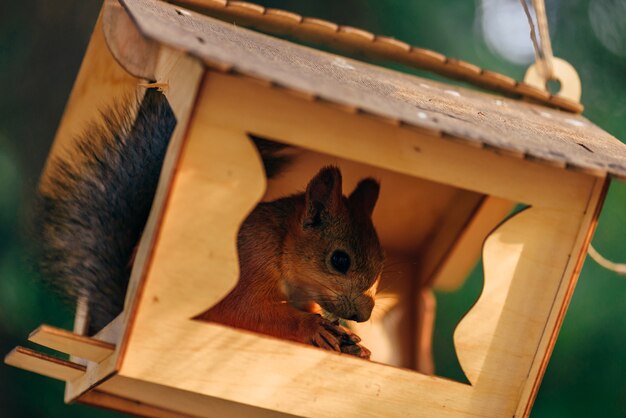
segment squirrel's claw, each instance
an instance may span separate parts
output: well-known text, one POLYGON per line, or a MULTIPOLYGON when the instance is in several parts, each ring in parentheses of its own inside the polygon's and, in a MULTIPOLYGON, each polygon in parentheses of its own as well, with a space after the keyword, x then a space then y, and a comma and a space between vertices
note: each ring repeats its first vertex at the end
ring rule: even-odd
POLYGON ((359 357, 365 359, 369 359, 371 355, 371 351, 359 344, 350 344, 348 345, 342 345, 341 350, 342 353, 348 354, 359 357))
POLYGON ((341 348, 340 344, 336 336, 326 329, 321 329, 313 338, 312 344, 318 347, 336 351, 340 352, 341 348))
POLYGON ((330 321, 321 317, 320 315, 312 315, 307 318, 308 337, 305 341, 314 346, 324 349, 343 353, 366 359, 370 358, 371 352, 366 348, 359 344, 361 340, 358 336, 346 327, 342 326, 338 321, 330 321))
POLYGON ((341 331, 342 342, 357 344, 361 342, 361 338, 351 330, 348 328, 340 324, 341 323, 337 320, 333 322, 333 324, 336 330, 337 329, 341 331))
POLYGON ((351 344, 356 344, 360 342, 361 338, 359 337, 346 327, 340 325, 338 320, 331 322, 325 322, 321 324, 336 336, 339 337, 342 343, 351 344))
POLYGON ((331 322, 320 318, 319 324, 320 326, 312 340, 312 345, 322 348, 356 356, 361 358, 370 359, 371 352, 366 348, 359 344, 361 338, 344 326, 340 325, 338 321, 331 322))

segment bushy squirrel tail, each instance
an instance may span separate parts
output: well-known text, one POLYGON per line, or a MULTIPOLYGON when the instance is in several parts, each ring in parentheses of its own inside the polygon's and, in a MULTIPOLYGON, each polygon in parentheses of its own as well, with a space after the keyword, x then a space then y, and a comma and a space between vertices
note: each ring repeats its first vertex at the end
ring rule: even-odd
MULTIPOLYGON (((87 296, 89 315, 89 335, 94 334, 110 322, 122 311, 134 253, 148 218, 169 140, 176 124, 176 119, 164 95, 155 90, 148 90, 140 104, 132 100, 119 103, 101 112, 101 120, 91 123, 77 140, 71 152, 50 161, 47 176, 36 200, 33 228, 37 262, 42 277, 66 299, 74 303, 79 296, 87 296), (138 110, 136 119, 132 110, 133 106, 138 110)), ((251 136, 262 158, 268 179, 278 175, 292 159, 283 152, 289 147, 263 138, 251 136)))
POLYGON ((83 295, 89 299, 90 334, 97 332, 118 315, 122 310, 130 272, 132 255, 147 220, 170 137, 176 124, 176 119, 164 95, 154 90, 148 90, 140 104, 136 119, 130 109, 137 105, 131 100, 117 104, 101 113, 101 120, 90 124, 76 142, 74 147, 67 156, 51 160, 45 185, 39 193, 35 207, 35 232, 38 245, 38 264, 45 281, 73 300, 83 295))

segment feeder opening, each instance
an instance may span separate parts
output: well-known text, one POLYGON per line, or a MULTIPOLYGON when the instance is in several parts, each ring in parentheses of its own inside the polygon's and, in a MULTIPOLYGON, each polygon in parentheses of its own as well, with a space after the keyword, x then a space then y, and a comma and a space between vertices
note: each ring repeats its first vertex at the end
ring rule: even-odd
POLYGON ((372 352, 370 360, 433 375, 438 371, 437 363, 441 361, 447 377, 465 380, 456 358, 452 335, 456 325, 477 299, 482 288, 482 273, 477 266, 483 240, 510 212, 515 203, 447 185, 414 177, 290 145, 278 141, 249 135, 262 153, 272 150, 281 167, 265 165, 266 172, 272 170, 262 202, 268 202, 305 191, 309 182, 323 166, 337 166, 341 171, 344 195, 349 195, 362 179, 370 177, 380 182, 380 194, 372 215, 372 219, 385 254, 384 268, 375 299, 376 303, 369 319, 364 322, 344 321, 362 340, 362 344, 372 352), (437 299, 441 296, 443 302, 438 306, 437 299), (465 284, 467 276, 473 278, 465 284))

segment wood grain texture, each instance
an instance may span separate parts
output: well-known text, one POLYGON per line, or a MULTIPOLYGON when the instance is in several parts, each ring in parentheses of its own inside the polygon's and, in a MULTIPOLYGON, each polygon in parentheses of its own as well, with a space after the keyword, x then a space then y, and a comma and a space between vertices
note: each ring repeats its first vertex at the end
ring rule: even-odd
POLYGON ((574 210, 583 209, 588 195, 585 189, 593 184, 594 178, 583 173, 568 171, 538 163, 509 157, 454 141, 444 140, 428 131, 410 129, 405 126, 397 126, 361 113, 354 114, 346 113, 324 102, 312 102, 283 90, 278 90, 243 77, 211 72, 202 87, 202 93, 212 97, 205 107, 204 116, 206 123, 229 129, 243 129, 263 137, 274 138, 286 143, 332 156, 347 157, 353 161, 411 176, 493 196, 515 202, 574 210))
POLYGON ((279 35, 287 35, 306 42, 313 42, 339 49, 365 54, 374 58, 390 60, 414 68, 423 69, 452 78, 461 80, 485 88, 511 95, 520 95, 544 104, 579 113, 584 109, 578 99, 558 100, 546 91, 545 86, 536 87, 525 82, 517 81, 508 76, 484 69, 464 61, 447 57, 434 51, 413 46, 396 39, 371 33, 367 31, 322 20, 303 16, 284 10, 268 8, 255 4, 226 0, 179 0, 174 3, 195 7, 202 11, 225 21, 279 35))
POLYGON ((84 404, 99 407, 129 414, 136 416, 155 418, 191 418, 193 416, 156 407, 133 399, 133 400, 118 396, 99 390, 94 389, 86 393, 76 400, 76 403, 84 404))
POLYGON ((413 303, 417 306, 416 312, 415 329, 415 348, 414 352, 415 360, 415 369, 421 373, 431 375, 435 375, 435 365, 433 355, 433 349, 432 345, 436 318, 436 299, 432 289, 426 287, 419 290, 413 303))
MULTIPOLYGON (((556 95, 557 97, 576 101, 580 101, 581 93, 581 81, 575 68, 565 60, 556 57, 552 57, 553 73, 552 78, 560 82, 560 89, 556 95)), ((539 63, 534 63, 526 71, 524 79, 526 83, 541 89, 545 87, 550 80, 546 80, 543 74, 539 67, 539 63)))
MULTIPOLYGON (((483 195, 478 193, 469 195, 459 189, 454 199, 434 224, 428 242, 424 242, 419 255, 418 275, 420 283, 429 286, 441 286, 441 282, 454 281, 463 282, 467 274, 455 277, 446 274, 443 279, 435 276, 446 262, 457 241, 478 213, 478 209, 482 206, 487 198, 483 195)), ((473 257, 474 261, 479 257, 475 256, 480 250, 480 245, 473 249, 474 255, 468 254, 468 257, 473 257)), ((484 238, 489 231, 485 231, 484 238)))
POLYGON ((451 86, 367 64, 354 60, 304 47, 190 12, 179 14, 175 6, 146 0, 125 0, 124 3, 142 33, 148 38, 188 52, 200 58, 208 65, 223 71, 233 71, 263 80, 276 86, 307 94, 311 97, 372 114, 398 124, 406 124, 442 134, 446 137, 463 139, 467 143, 517 156, 601 176, 607 173, 626 179, 626 146, 583 117, 523 102, 451 86))
POLYGON ((110 343, 76 334, 72 332, 47 325, 41 325, 29 335, 28 340, 35 343, 55 350, 67 354, 98 363, 113 354, 115 350, 115 345, 110 343))
POLYGON ((571 294, 572 285, 578 276, 578 258, 587 251, 585 240, 593 229, 605 182, 599 179, 589 192, 588 205, 582 212, 556 210, 538 207, 530 207, 512 217, 495 230, 485 242, 483 253, 485 284, 479 300, 457 327, 454 337, 460 364, 477 392, 492 392, 494 381, 498 379, 501 391, 518 394, 519 398, 492 400, 494 408, 499 403, 503 410, 517 412, 516 416, 522 416, 521 411, 529 412, 533 399, 525 388, 537 386, 547 362, 571 294), (488 345, 489 351, 478 348, 488 345))
MULTIPOLYGON (((138 404, 157 411, 153 416, 150 410, 150 417, 159 417, 165 414, 170 414, 163 417, 172 417, 241 418, 245 417, 264 418, 286 418, 294 416, 282 413, 200 394, 192 391, 177 390, 169 385, 160 385, 149 381, 132 379, 121 376, 116 376, 99 385, 98 390, 105 391, 107 396, 117 396, 131 399, 138 404)), ((126 408, 127 413, 133 411, 126 408)))
POLYGON ((84 375, 85 371, 85 367, 81 365, 54 357, 23 347, 18 346, 7 355, 4 360, 6 364, 26 370, 59 380, 67 381, 72 380, 84 375))
MULTIPOLYGON (((236 238, 240 224, 261 198, 265 189, 265 178, 261 162, 255 147, 245 133, 214 128, 204 122, 196 109, 172 182, 163 217, 159 227, 158 237, 148 269, 137 315, 150 321, 173 321, 172 314, 177 318, 193 318, 216 303, 235 285, 238 275, 238 260, 236 248, 236 238), (211 156, 211 163, 207 165, 206 156, 211 156), (210 282, 210 289, 205 286, 210 282)), ((136 337, 131 333, 131 341, 136 337)))
POLYGON ((452 291, 459 288, 471 272, 480 256, 483 243, 487 237, 498 224, 502 222, 515 206, 513 202, 503 199, 487 196, 466 217, 456 214, 456 218, 452 218, 458 208, 451 207, 447 213, 450 218, 445 218, 441 224, 441 231, 435 236, 432 244, 425 248, 421 258, 421 270, 420 274, 425 282, 439 290, 446 291, 452 291), (466 221, 461 225, 458 221, 466 221))
POLYGON ((106 0, 102 10, 103 30, 107 45, 112 55, 125 70, 134 77, 150 80, 156 79, 155 72, 156 61, 158 57, 159 44, 142 36, 128 14, 117 0, 106 0))
POLYGON ((578 234, 572 250, 571 259, 563 275, 563 279, 555 299, 564 301, 554 306, 549 315, 545 332, 542 336, 537 352, 532 364, 529 375, 536 378, 528 380, 523 388, 521 399, 528 399, 528 403, 520 402, 517 408, 516 416, 528 417, 537 394, 557 339, 562 324, 576 285, 582 267, 587 257, 587 251, 595 231, 606 194, 610 183, 608 179, 598 179, 591 193, 588 206, 583 215, 582 222, 583 226, 578 234))
MULTIPOLYGON (((501 226, 487 239, 483 252, 483 262, 485 270, 484 288, 477 302, 456 328, 454 336, 459 361, 468 379, 477 391, 493 391, 494 381, 498 381, 503 392, 518 393, 528 377, 530 365, 545 327, 545 320, 555 301, 557 290, 561 282, 564 268, 568 263, 573 243, 580 226, 580 218, 561 211, 531 208, 513 217, 501 226)), ((519 401, 514 397, 503 398, 498 403, 502 411, 513 411, 519 401)))
POLYGON ((177 123, 169 143, 152 206, 145 228, 138 246, 127 290, 123 315, 122 337, 119 346, 119 352, 123 355, 137 310, 138 296, 143 290, 143 286, 149 263, 153 255, 154 243, 157 238, 167 202, 168 196, 172 187, 172 181, 180 156, 196 96, 204 71, 202 65, 195 59, 179 51, 161 47, 154 72, 157 81, 168 85, 164 92, 177 119, 177 123))

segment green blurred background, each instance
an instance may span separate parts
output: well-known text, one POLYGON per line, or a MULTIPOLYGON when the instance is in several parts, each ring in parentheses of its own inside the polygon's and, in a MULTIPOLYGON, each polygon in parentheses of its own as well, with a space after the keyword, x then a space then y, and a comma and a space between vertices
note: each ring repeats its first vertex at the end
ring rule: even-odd
MULTIPOLYGON (((6 353, 17 344, 23 344, 28 333, 43 322, 71 329, 71 311, 43 288, 26 260, 27 237, 23 225, 39 175, 79 66, 101 3, 87 0, 24 0, 0 2, 0 354, 6 353)), ((520 79, 533 57, 526 21, 518 0, 442 0, 438 1, 402 0, 266 0, 259 3, 366 29, 438 51, 520 79)), ((589 259, 585 266, 532 413, 532 417, 626 417, 626 285, 626 279, 604 270, 589 259)), ((585 116, 618 138, 626 140, 626 0, 547 0, 554 51, 576 67, 582 79, 585 116)), ((82 406, 63 405, 63 384, 0 364, 0 417, 110 417, 122 415, 82 406)), ((438 374, 458 379, 463 379, 452 348, 451 337, 454 326, 475 300, 483 284, 479 266, 461 290, 451 294, 439 294, 435 351, 438 374)), ((609 258, 626 261, 625 211, 626 205, 626 187, 619 182, 611 186, 593 245, 609 258)))

